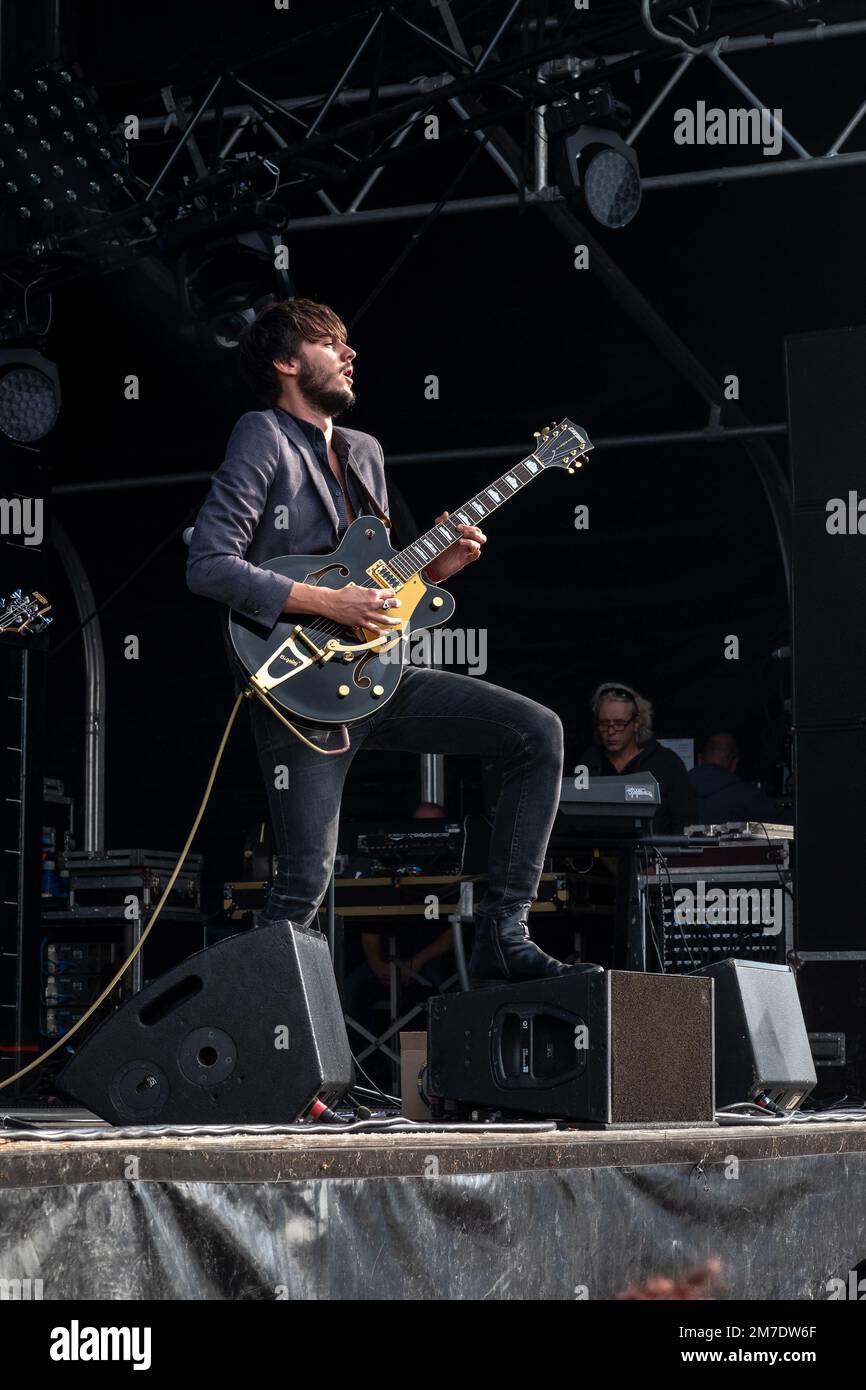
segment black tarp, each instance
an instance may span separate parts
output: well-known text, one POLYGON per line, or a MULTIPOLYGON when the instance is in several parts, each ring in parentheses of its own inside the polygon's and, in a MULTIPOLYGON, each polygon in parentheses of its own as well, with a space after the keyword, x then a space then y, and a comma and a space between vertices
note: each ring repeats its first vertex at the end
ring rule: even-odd
POLYGON ((866 1153, 839 1153, 746 1161, 461 1174, 278 1181, 100 1181, 6 1189, 0 1193, 3 1234, 0 1279, 41 1279, 43 1299, 192 1300, 405 1299, 538 1300, 606 1299, 652 1273, 683 1274, 717 1255, 722 1265, 719 1298, 825 1300, 866 1254, 866 1153))

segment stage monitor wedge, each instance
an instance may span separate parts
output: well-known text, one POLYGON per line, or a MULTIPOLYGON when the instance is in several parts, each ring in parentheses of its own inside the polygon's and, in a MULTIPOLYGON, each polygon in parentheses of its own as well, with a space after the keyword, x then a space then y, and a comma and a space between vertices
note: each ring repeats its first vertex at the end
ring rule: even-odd
POLYGON ((59 1085, 69 1096, 114 1125, 283 1124, 298 1121, 317 1098, 333 1106, 354 1082, 353 1064, 326 938, 315 930, 282 922, 240 933, 194 955, 133 996, 91 1034, 59 1076, 59 1085))
POLYGON ((798 1109, 817 1084, 816 1074, 794 973, 788 966, 752 960, 728 959, 700 969, 695 975, 715 981, 715 1065, 716 1103, 719 1108, 750 1102, 767 1103, 788 1114, 798 1109))

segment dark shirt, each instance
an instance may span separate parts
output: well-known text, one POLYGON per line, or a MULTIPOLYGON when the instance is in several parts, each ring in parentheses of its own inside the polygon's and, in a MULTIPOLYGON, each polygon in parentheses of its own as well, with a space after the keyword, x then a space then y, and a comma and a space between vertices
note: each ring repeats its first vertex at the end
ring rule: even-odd
MULTIPOLYGON (((338 538, 342 537, 349 524, 344 493, 330 465, 327 442, 323 431, 313 423, 286 411, 285 413, 300 427, 312 448, 332 496, 339 517, 338 538)), ((332 447, 340 460, 342 472, 345 479, 350 502, 356 517, 368 510, 365 501, 361 498, 359 489, 352 471, 345 466, 346 462, 337 434, 332 434, 332 447)))
POLYGON ((780 815, 776 803, 757 789, 724 768, 711 764, 703 764, 690 770, 688 776, 696 797, 696 823, 707 824, 753 820, 774 823, 780 815))
POLYGON ((685 825, 695 823, 695 801, 687 770, 678 755, 652 738, 620 772, 610 761, 603 747, 594 743, 583 754, 582 760, 591 775, 628 775, 639 772, 650 772, 659 784, 661 803, 652 820, 652 835, 681 834, 685 825))

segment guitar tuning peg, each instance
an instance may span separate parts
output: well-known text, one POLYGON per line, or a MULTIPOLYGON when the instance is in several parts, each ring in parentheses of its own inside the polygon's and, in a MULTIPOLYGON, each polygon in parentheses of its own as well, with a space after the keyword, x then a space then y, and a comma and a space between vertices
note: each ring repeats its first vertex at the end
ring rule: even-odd
POLYGON ((575 471, 574 467, 570 466, 568 466, 566 472, 567 470, 568 474, 572 475, 576 472, 575 471))
POLYGON ((533 437, 537 439, 541 437, 541 432, 537 431, 536 431, 534 432, 533 433, 533 437))

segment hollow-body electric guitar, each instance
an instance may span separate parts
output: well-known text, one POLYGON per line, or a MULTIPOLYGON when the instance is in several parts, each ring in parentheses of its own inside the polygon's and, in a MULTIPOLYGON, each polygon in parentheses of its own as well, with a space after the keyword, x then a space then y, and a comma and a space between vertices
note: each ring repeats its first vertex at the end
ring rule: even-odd
POLYGON ((345 627, 320 615, 282 614, 270 633, 233 610, 229 616, 229 635, 237 657, 250 676, 251 684, 300 723, 319 728, 349 725, 368 716, 394 696, 402 674, 409 633, 441 624, 451 618, 456 604, 448 591, 424 579, 422 571, 459 538, 458 524, 478 524, 540 474, 553 466, 573 472, 593 446, 584 430, 565 419, 538 432, 533 452, 399 553, 391 547, 386 526, 379 518, 362 514, 347 529, 337 549, 329 555, 290 555, 263 562, 261 568, 297 581, 334 588, 350 584, 392 589, 400 595, 399 625, 385 632, 345 627))

